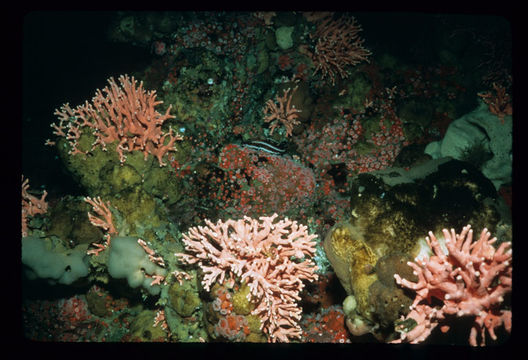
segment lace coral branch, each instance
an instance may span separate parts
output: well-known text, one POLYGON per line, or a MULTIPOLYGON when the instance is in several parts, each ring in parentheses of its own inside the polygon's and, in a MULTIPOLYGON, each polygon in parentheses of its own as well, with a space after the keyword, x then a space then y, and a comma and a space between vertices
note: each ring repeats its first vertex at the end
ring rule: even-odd
POLYGON ((91 224, 95 226, 103 229, 106 233, 104 236, 105 244, 92 243, 97 249, 90 250, 86 253, 98 255, 99 253, 110 245, 110 241, 111 235, 114 235, 118 233, 113 223, 112 214, 109 208, 111 202, 107 201, 106 204, 98 197, 93 199, 89 197, 85 197, 84 201, 93 206, 93 211, 101 217, 98 217, 88 212, 88 218, 91 224))
POLYGON ((27 224, 29 216, 33 216, 37 214, 42 214, 47 213, 48 205, 45 199, 48 193, 44 191, 40 198, 40 199, 33 195, 29 194, 28 190, 29 188, 29 179, 24 179, 24 176, 22 174, 22 204, 21 208, 22 214, 22 235, 23 237, 28 235, 28 226, 27 224))
POLYGON ((363 30, 354 17, 349 18, 344 16, 334 19, 330 15, 318 21, 317 27, 314 33, 310 34, 311 39, 317 39, 314 52, 309 54, 315 66, 314 75, 320 71, 322 75, 323 79, 329 78, 334 86, 338 75, 342 78, 348 78, 347 66, 353 66, 362 61, 367 61, 372 52, 362 47, 364 40, 359 37, 359 32, 363 30))
POLYGON ((297 119, 301 110, 296 109, 295 105, 291 105, 293 95, 297 89, 296 86, 290 94, 290 88, 283 91, 283 96, 279 97, 277 94, 276 101, 268 100, 263 111, 265 116, 263 120, 267 123, 270 123, 270 135, 281 123, 286 128, 286 136, 292 136, 292 131, 294 126, 300 123, 297 119))

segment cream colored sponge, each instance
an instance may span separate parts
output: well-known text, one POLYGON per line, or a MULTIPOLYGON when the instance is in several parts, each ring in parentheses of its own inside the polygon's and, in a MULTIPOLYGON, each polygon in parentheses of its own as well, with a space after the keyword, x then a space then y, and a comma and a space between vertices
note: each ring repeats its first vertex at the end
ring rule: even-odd
POLYGON ((154 275, 166 276, 166 270, 149 260, 148 255, 142 247, 137 243, 138 237, 116 237, 111 239, 109 255, 107 266, 110 275, 114 278, 126 278, 131 287, 135 288, 141 285, 152 295, 158 295, 161 289, 159 285, 151 285, 152 279, 145 274, 154 275))

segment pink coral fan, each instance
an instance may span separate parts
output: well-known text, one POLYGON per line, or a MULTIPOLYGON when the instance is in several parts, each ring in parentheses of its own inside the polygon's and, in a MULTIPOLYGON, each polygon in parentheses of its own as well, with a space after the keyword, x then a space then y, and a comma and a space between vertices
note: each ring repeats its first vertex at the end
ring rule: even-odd
MULTIPOLYGON (((490 239, 491 235, 485 227, 477 241, 472 242, 473 232, 468 224, 459 235, 452 230, 443 229, 447 254, 442 248, 434 234, 430 232, 426 240, 433 253, 428 259, 415 259, 416 262, 408 262, 418 279, 416 283, 401 278, 398 274, 394 275, 397 283, 416 292, 416 297, 411 307, 411 311, 401 323, 401 338, 394 342, 405 342, 417 343, 425 340, 440 321, 450 315, 461 317, 474 316, 474 322, 469 338, 469 344, 476 347, 478 333, 480 332, 481 346, 485 345, 486 329, 493 340, 497 339, 494 329, 504 324, 506 332, 511 332, 511 311, 500 309, 505 295, 512 290, 512 257, 511 242, 504 242, 496 249, 492 244, 497 241, 496 237, 490 239), (437 307, 430 305, 433 297, 441 301, 443 305, 437 307), (412 328, 408 328, 403 324, 408 324, 411 318, 416 325, 412 328)), ((444 324, 441 329, 444 333, 450 328, 444 324)))
MULTIPOLYGON (((78 148, 78 140, 84 131, 91 131, 96 139, 90 150, 91 152, 99 144, 105 151, 107 144, 116 142, 116 150, 119 155, 121 165, 126 161, 126 153, 134 151, 142 151, 146 160, 148 153, 156 156, 161 167, 166 165, 161 158, 168 152, 177 150, 174 146, 175 141, 184 139, 181 135, 173 133, 173 129, 169 127, 169 132, 163 132, 162 126, 167 120, 175 117, 170 114, 171 104, 163 115, 154 108, 163 101, 156 101, 156 91, 144 91, 142 82, 136 87, 137 81, 127 75, 122 75, 118 78, 121 85, 119 87, 113 78, 108 79, 111 88, 105 87, 102 91, 98 89, 90 104, 88 101, 74 109, 70 108, 69 104, 64 104, 60 110, 56 110, 54 114, 59 117, 59 124, 52 124, 55 135, 66 137, 71 147, 71 154, 86 154, 88 150, 83 151, 78 148)), ((55 144, 48 140, 47 144, 55 144)))
POLYGON ((248 299, 256 305, 252 313, 261 319, 261 328, 268 336, 270 342, 288 342, 290 338, 301 338, 302 330, 298 324, 302 311, 296 303, 300 298, 299 294, 304 286, 302 280, 317 281, 315 272, 317 268, 311 258, 315 253, 315 235, 308 235, 307 227, 287 218, 274 222, 279 215, 275 214, 269 217, 263 216, 258 220, 247 217, 239 220, 219 221, 215 224, 208 220, 205 227, 200 226, 191 228, 188 233, 183 235, 186 254, 175 254, 186 264, 198 264, 203 272, 202 285, 206 291, 210 291, 211 286, 216 283, 222 284, 229 278, 248 284, 250 291, 248 299))

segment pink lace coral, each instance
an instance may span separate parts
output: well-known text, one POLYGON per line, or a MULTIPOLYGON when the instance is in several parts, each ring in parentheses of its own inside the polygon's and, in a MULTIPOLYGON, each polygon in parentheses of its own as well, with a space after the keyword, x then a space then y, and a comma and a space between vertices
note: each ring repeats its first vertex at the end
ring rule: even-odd
POLYGON ((289 88, 283 91, 283 97, 276 96, 276 102, 272 100, 268 100, 263 111, 265 116, 264 119, 265 122, 271 122, 270 127, 270 136, 275 129, 282 123, 286 130, 286 137, 292 135, 293 127, 301 122, 297 119, 301 110, 296 109, 295 105, 291 105, 293 95, 297 89, 297 87, 295 87, 290 95, 289 93, 291 89, 289 88))
POLYGON ((21 220, 22 235, 23 237, 28 235, 28 217, 31 217, 37 214, 43 214, 47 212, 48 206, 47 202, 45 200, 47 193, 45 190, 40 198, 40 199, 33 195, 28 192, 29 188, 29 179, 24 179, 24 176, 22 174, 22 200, 21 204, 22 216, 21 220))
MULTIPOLYGON (((52 124, 55 135, 65 137, 71 145, 71 154, 86 154, 87 150, 83 151, 78 148, 78 141, 83 131, 90 129, 96 139, 90 151, 99 145, 105 150, 108 143, 117 142, 116 149, 122 165, 126 160, 125 152, 142 151, 146 160, 149 153, 157 157, 160 166, 166 166, 162 158, 168 151, 176 151, 174 144, 176 140, 183 140, 182 135, 174 134, 172 128, 169 127, 169 132, 164 132, 161 127, 167 120, 175 117, 170 114, 171 104, 163 115, 154 108, 163 101, 156 101, 156 91, 144 91, 142 81, 137 88, 137 82, 134 77, 130 78, 126 75, 120 75, 119 80, 121 87, 118 86, 113 78, 108 79, 111 88, 105 87, 102 91, 98 89, 91 103, 86 101, 84 105, 71 109, 67 103, 54 113, 59 117, 59 124, 52 124)), ((55 142, 47 141, 50 146, 55 142)))
POLYGON ((183 238, 187 254, 175 254, 186 264, 198 264, 204 273, 202 284, 205 290, 210 291, 211 286, 217 282, 221 284, 228 278, 247 283, 250 289, 248 297, 256 305, 252 313, 261 319, 261 328, 268 336, 270 342, 288 342, 290 338, 300 338, 302 331, 298 324, 302 311, 295 302, 300 300, 299 292, 304 288, 303 280, 317 280, 316 267, 310 258, 315 254, 315 235, 309 235, 306 227, 286 218, 275 223, 278 214, 268 217, 261 217, 257 220, 248 217, 238 220, 217 221, 216 225, 206 219, 206 227, 192 227, 183 238))
MULTIPOLYGON (((401 338, 394 342, 405 342, 417 343, 425 340, 436 326, 450 314, 458 317, 473 316, 474 322, 469 338, 470 345, 476 346, 479 332, 481 339, 480 346, 485 345, 486 329, 493 340, 497 339, 494 329, 504 324, 506 331, 511 332, 511 311, 499 309, 504 299, 504 295, 510 292, 512 287, 512 257, 511 242, 505 242, 499 245, 497 249, 492 245, 498 238, 490 238, 491 234, 484 228, 478 241, 472 242, 473 232, 468 224, 458 236, 454 230, 443 229, 447 255, 434 235, 431 231, 426 240, 433 253, 428 259, 415 259, 416 263, 408 262, 418 279, 416 283, 401 278, 398 274, 394 275, 397 283, 405 287, 416 291, 416 297, 411 307, 411 311, 404 320, 412 320, 417 325, 410 329, 400 326, 401 338), (442 301, 443 305, 438 307, 430 306, 432 297, 442 301)), ((440 328, 444 332, 448 331, 449 326, 444 325, 440 328)))

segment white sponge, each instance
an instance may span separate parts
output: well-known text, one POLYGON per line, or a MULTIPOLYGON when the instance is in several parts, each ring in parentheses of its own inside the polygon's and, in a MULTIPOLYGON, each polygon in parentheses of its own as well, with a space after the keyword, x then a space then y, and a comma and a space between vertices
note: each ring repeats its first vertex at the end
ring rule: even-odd
POLYGON ((149 260, 148 255, 144 250, 137 242, 138 237, 116 237, 111 239, 109 255, 107 266, 110 275, 114 278, 126 278, 129 284, 132 288, 136 288, 141 285, 152 295, 158 295, 161 289, 159 285, 150 286, 152 280, 144 274, 166 276, 166 270, 159 266, 149 260))
POLYGON ((26 273, 29 278, 43 278, 48 280, 52 284, 57 283, 69 285, 80 278, 88 275, 89 269, 85 256, 85 252, 77 248, 73 249, 61 249, 57 248, 52 250, 47 247, 45 240, 37 237, 22 237, 22 262, 26 267, 26 273))

